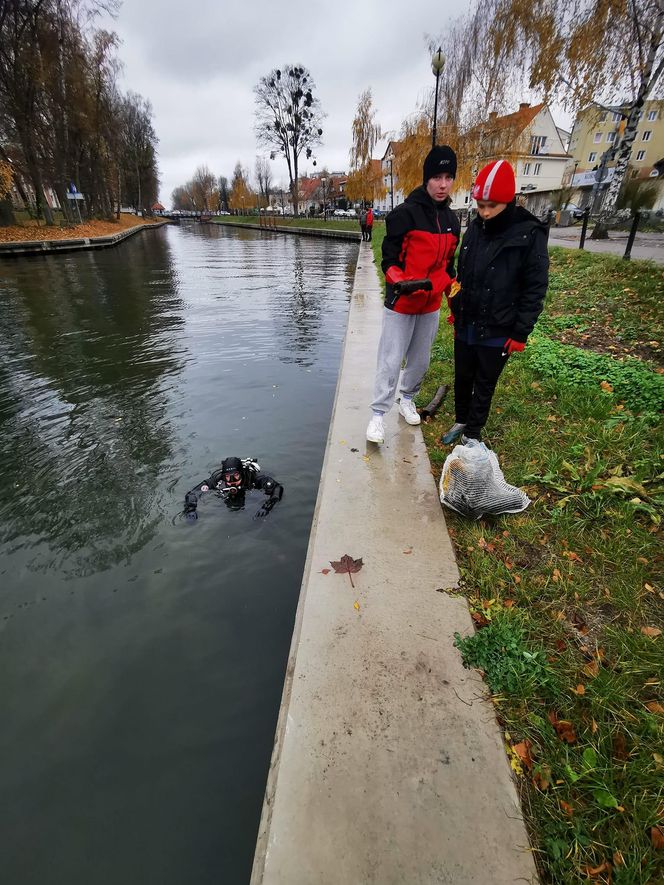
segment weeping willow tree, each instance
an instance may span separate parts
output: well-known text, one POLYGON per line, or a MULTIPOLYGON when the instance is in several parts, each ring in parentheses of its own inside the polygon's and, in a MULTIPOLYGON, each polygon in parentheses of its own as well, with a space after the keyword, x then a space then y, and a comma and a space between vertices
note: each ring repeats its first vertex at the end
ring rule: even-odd
POLYGON ((370 87, 360 94, 357 109, 352 125, 352 146, 350 150, 350 167, 345 192, 350 199, 366 202, 382 197, 386 193, 380 164, 372 160, 373 151, 377 143, 382 137, 381 127, 376 120, 376 111, 373 106, 372 93, 370 87))

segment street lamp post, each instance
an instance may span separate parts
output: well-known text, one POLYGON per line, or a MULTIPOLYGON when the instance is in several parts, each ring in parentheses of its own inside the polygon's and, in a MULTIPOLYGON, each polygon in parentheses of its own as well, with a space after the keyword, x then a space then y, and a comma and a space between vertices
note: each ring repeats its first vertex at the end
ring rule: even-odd
POLYGON ((439 86, 439 79, 445 63, 445 59, 440 46, 432 56, 432 71, 436 79, 435 90, 432 135, 432 147, 435 147, 436 143, 437 115, 438 96, 439 86))

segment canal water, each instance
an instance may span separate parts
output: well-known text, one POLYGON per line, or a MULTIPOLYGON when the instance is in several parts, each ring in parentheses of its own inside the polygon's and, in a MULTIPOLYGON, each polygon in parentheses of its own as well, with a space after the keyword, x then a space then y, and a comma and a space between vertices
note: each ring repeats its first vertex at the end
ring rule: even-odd
POLYGON ((357 251, 355 244, 192 224, 141 233, 114 249, 0 263, 0 861, 2 885, 196 885, 248 882, 286 664, 336 382, 357 251), (213 494, 204 498, 195 524, 176 519, 185 493, 230 455, 252 456, 285 486, 284 499, 264 521, 251 518, 264 497, 251 492, 244 510, 233 513, 213 494))

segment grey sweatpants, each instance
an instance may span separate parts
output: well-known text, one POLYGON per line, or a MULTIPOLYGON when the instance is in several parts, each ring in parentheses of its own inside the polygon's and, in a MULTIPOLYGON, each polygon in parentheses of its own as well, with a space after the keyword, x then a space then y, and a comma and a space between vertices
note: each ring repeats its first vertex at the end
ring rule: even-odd
POLYGON ((402 363, 405 362, 400 388, 400 394, 412 399, 419 391, 422 380, 429 366, 431 347, 438 331, 440 310, 423 314, 401 314, 384 307, 381 335, 378 348, 376 376, 372 409, 385 413, 389 411, 394 401, 402 363))

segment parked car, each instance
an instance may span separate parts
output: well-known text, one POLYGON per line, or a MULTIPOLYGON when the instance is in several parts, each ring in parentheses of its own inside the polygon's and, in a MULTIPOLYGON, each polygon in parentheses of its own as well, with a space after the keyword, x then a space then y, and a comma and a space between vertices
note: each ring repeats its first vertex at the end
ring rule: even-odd
POLYGON ((566 211, 570 212, 573 218, 578 220, 583 218, 585 210, 581 208, 577 205, 573 203, 568 203, 565 208, 566 211))

